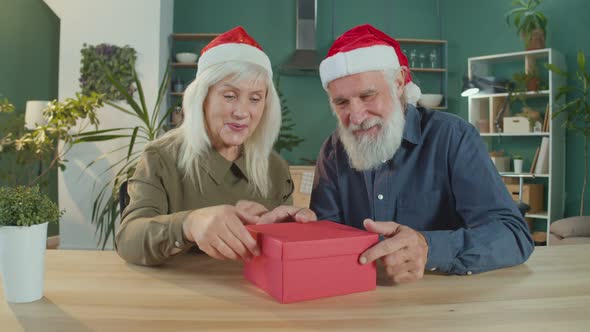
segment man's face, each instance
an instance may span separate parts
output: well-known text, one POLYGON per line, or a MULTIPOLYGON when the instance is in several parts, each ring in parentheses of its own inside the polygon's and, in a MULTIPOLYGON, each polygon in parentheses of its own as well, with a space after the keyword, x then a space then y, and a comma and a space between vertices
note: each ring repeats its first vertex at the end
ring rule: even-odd
POLYGON ((393 90, 388 83, 383 72, 379 71, 372 71, 346 76, 330 82, 327 88, 332 108, 339 119, 339 132, 341 140, 347 152, 353 167, 358 170, 368 170, 376 167, 385 161, 391 159, 400 146, 405 122, 402 105, 398 97, 402 84, 401 78, 396 79, 393 90))
MULTIPOLYGON (((368 119, 378 119, 387 120, 393 109, 393 100, 391 90, 382 71, 370 71, 343 77, 330 82, 328 86, 328 91, 332 107, 344 127, 349 128, 351 125, 358 126, 368 119)), ((377 125, 365 130, 359 129, 354 131, 355 136, 373 136, 383 129, 377 125)))

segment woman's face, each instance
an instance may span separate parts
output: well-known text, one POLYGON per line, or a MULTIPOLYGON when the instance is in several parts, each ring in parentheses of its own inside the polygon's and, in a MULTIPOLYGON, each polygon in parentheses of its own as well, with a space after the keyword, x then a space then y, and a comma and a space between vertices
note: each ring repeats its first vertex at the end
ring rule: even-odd
POLYGON ((267 91, 266 83, 262 80, 242 80, 238 82, 232 82, 231 77, 227 77, 210 88, 204 104, 205 119, 209 136, 213 147, 228 160, 235 160, 239 155, 239 148, 254 132, 259 122, 265 107, 267 91))

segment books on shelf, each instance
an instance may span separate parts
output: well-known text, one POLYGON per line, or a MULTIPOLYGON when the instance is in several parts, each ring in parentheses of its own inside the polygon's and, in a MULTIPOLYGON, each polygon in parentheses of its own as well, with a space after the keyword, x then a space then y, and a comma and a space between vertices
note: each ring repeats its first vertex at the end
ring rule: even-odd
POLYGON ((549 171, 549 137, 543 137, 541 144, 538 150, 538 154, 533 162, 534 166, 534 174, 547 174, 549 171))
POLYGON ((551 120, 550 115, 550 106, 548 102, 547 104, 544 117, 544 119, 542 129, 543 132, 549 132, 549 124, 551 120))
POLYGON ((531 164, 530 173, 533 174, 534 174, 535 169, 538 157, 540 151, 540 147, 541 146, 537 147, 534 157, 531 164))

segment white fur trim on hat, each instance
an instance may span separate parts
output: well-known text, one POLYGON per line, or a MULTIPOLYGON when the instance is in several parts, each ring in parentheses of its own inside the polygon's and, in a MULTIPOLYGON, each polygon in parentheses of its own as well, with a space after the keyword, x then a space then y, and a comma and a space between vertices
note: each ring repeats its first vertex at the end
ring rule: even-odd
MULTIPOLYGON (((393 47, 382 45, 375 45, 356 49, 346 52, 341 52, 325 59, 321 62, 319 67, 322 84, 325 90, 331 81, 346 76, 363 72, 383 70, 389 68, 400 68, 399 60, 393 47)), ((421 90, 414 82, 409 82, 405 85, 404 94, 407 103, 414 105, 416 104, 421 95, 421 90)))
POLYGON ((220 63, 235 61, 243 61, 253 63, 261 66, 269 72, 270 76, 272 76, 272 70, 271 63, 267 55, 259 49, 251 45, 238 43, 229 43, 216 46, 208 50, 199 58, 198 63, 197 76, 204 70, 213 65, 220 63))
POLYGON ((400 68, 399 60, 393 47, 382 45, 375 45, 356 49, 346 52, 340 52, 325 59, 320 63, 319 71, 323 87, 326 89, 329 82, 342 77, 368 71, 373 71, 382 70, 388 68, 400 68))

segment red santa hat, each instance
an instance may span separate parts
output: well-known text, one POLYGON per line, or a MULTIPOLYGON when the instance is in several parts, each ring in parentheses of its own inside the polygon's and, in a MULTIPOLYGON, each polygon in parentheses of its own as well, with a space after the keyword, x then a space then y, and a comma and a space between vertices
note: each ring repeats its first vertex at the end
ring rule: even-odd
POLYGON ((359 26, 353 28, 341 35, 333 44, 328 53, 326 58, 321 62, 319 69, 323 87, 326 88, 331 81, 346 76, 363 72, 383 70, 389 68, 398 69, 396 68, 405 67, 405 81, 404 94, 407 102, 414 105, 420 97, 421 92, 418 86, 412 82, 412 77, 408 67, 408 60, 401 50, 400 46, 398 42, 381 31, 368 24, 359 26))
POLYGON ((214 39, 201 51, 201 55, 198 61, 198 68, 196 76, 203 71, 213 65, 226 62, 239 61, 252 63, 260 66, 267 70, 272 78, 272 70, 271 63, 268 57, 263 51, 260 45, 240 26, 238 26, 220 35, 214 39))

